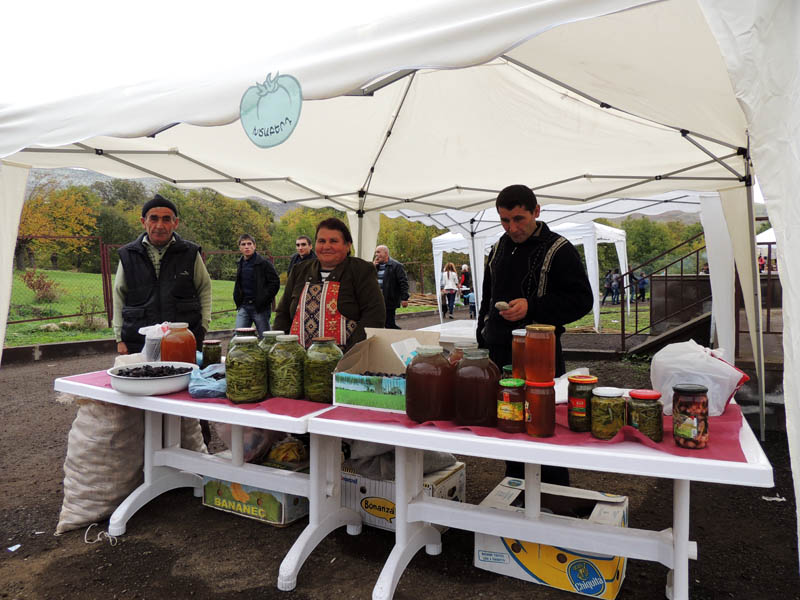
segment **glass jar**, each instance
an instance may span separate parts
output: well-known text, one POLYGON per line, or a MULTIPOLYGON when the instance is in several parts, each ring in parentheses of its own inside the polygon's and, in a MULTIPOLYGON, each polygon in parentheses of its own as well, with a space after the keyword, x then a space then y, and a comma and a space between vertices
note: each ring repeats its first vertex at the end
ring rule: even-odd
POLYGON ((284 332, 280 330, 273 330, 269 331, 264 331, 261 338, 258 343, 264 352, 268 354, 274 344, 277 340, 277 335, 284 335, 284 332))
POLYGON ((305 351, 298 342, 298 336, 280 334, 267 356, 270 396, 299 399, 303 397, 303 369, 305 357, 305 351))
POLYGON ((303 371, 304 375, 304 388, 306 397, 310 400, 318 402, 332 403, 333 397, 333 373, 343 354, 342 350, 337 346, 333 337, 318 337, 312 339, 312 343, 306 352, 303 371))
POLYGON ((591 432, 594 437, 605 440, 612 439, 625 424, 625 415, 626 403, 621 389, 610 387, 597 387, 593 389, 591 403, 591 432))
POLYGON ((673 387, 673 435, 676 445, 690 449, 701 449, 706 447, 709 439, 707 386, 692 384, 678 384, 673 387))
POLYGON ((554 435, 555 429, 555 399, 554 380, 544 382, 527 381, 525 392, 525 423, 527 433, 534 437, 550 437, 554 435))
POLYGON ((261 401, 267 394, 267 379, 264 354, 257 344, 257 338, 253 336, 238 336, 236 345, 228 351, 226 358, 226 396, 233 403, 249 403, 261 401))
POLYGON ((527 381, 542 382, 553 381, 555 376, 555 327, 551 325, 534 324, 526 326, 525 355, 525 375, 527 381))
POLYGON ((216 339, 207 339, 203 341, 202 348, 202 366, 204 368, 212 364, 216 364, 221 363, 222 352, 221 345, 221 341, 216 339))
POLYGON ((465 350, 474 349, 478 348, 477 343, 473 342, 459 342, 454 344, 454 349, 450 353, 448 357, 449 362, 455 366, 463 358, 465 350))
POLYGON ((418 423, 441 420, 452 420, 454 416, 454 380, 455 368, 443 354, 440 345, 424 345, 419 347, 416 354, 406 369, 406 413, 409 419, 418 423))
POLYGON ((587 375, 575 375, 568 377, 568 423, 570 431, 581 432, 587 432, 591 431, 591 405, 592 391, 598 381, 597 376, 587 375))
MULTIPOLYGON (((506 379, 512 379, 513 377, 513 366, 511 365, 505 365, 502 367, 501 378, 506 379)), ((524 384, 524 380, 523 378, 523 382, 524 384)))
POLYGON ((512 377, 523 379, 525 378, 525 354, 526 332, 524 328, 512 330, 512 377))
POLYGON ((257 337, 257 331, 255 327, 248 327, 244 328, 236 328, 228 346, 228 352, 235 347, 237 341, 237 337, 257 337))
POLYGON ((161 361, 177 361, 196 364, 197 360, 196 355, 197 350, 195 336, 188 328, 188 323, 182 322, 169 323, 169 330, 162 339, 161 344, 161 361))
POLYGON ((627 409, 627 424, 635 428, 655 442, 661 442, 663 438, 663 405, 660 400, 661 396, 659 391, 647 389, 636 389, 630 391, 627 409))
POLYGON ((506 378, 499 381, 500 388, 497 397, 497 426, 498 430, 509 433, 525 433, 524 409, 525 393, 524 386, 525 382, 521 379, 510 378, 506 378))
POLYGON ((460 425, 470 425, 496 427, 496 414, 497 410, 496 401, 500 377, 500 371, 496 364, 490 360, 487 349, 465 349, 465 355, 456 368, 454 383, 455 415, 455 422, 460 425))

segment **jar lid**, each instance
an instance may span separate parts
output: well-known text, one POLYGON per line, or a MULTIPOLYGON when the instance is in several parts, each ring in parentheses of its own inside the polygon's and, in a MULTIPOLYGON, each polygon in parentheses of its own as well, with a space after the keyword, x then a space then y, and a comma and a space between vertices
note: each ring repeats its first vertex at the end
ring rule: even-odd
POLYGON ((597 397, 612 398, 622 397, 623 393, 622 389, 613 387, 596 387, 592 389, 592 394, 597 397))
POLYGON ((323 342, 331 342, 335 341, 335 337, 324 336, 322 337, 318 337, 312 338, 312 343, 323 342))
POLYGON ((479 348, 477 342, 458 342, 454 344, 454 348, 459 349, 479 348))
POLYGON ((500 386, 505 387, 515 388, 523 386, 526 382, 522 379, 516 378, 506 378, 500 380, 499 383, 500 386))
POLYGON ((513 365, 508 364, 510 365, 505 365, 502 367, 502 371, 505 372, 512 372, 513 370, 513 365))
POLYGON ((256 332, 256 328, 254 327, 246 327, 242 328, 236 328, 235 331, 237 333, 243 333, 256 332))
POLYGON ((555 382, 551 380, 552 381, 542 382, 526 381, 526 386, 539 388, 554 387, 555 382))
POLYGON ((521 329, 516 329, 512 331, 512 336, 525 336, 526 332, 527 331, 523 328, 519 328, 521 329))
POLYGON ((658 400, 661 398, 661 394, 659 391, 650 389, 634 389, 629 392, 629 396, 634 399, 647 400, 658 400))
POLYGON ((168 325, 170 329, 185 329, 189 327, 189 326, 188 322, 172 322, 168 325))
POLYGON ((272 335, 276 336, 285 334, 285 332, 281 330, 269 330, 271 331, 267 331, 263 332, 263 335, 272 335))
POLYGON ((442 353, 442 347, 438 345, 420 345, 417 349, 417 354, 424 356, 433 356, 442 353))
POLYGON ((254 336, 238 336, 234 339, 236 340, 236 345, 252 343, 256 343, 258 340, 258 338, 254 336))
POLYGON ((695 395, 707 394, 708 389, 705 385, 687 383, 677 384, 673 386, 673 391, 680 394, 695 395))
POLYGON ((598 382, 598 377, 591 375, 575 375, 567 377, 570 383, 585 384, 593 384, 598 382))
POLYGON ((294 334, 281 334, 277 336, 277 341, 280 342, 294 342, 298 341, 299 337, 298 335, 294 334))
POLYGON ((203 345, 217 345, 221 344, 221 340, 215 339, 207 339, 203 341, 203 345))
POLYGON ((545 333, 554 332, 556 326, 544 324, 532 324, 526 326, 526 332, 532 332, 545 333))
POLYGON ((464 354, 465 358, 486 358, 490 355, 488 349, 474 347, 472 348, 464 348, 464 354))

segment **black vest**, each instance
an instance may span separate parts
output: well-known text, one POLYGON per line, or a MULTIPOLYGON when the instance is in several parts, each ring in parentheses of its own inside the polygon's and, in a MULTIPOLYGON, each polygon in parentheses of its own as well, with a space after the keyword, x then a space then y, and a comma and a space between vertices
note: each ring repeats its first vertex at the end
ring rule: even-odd
POLYGON ((194 266, 200 247, 177 236, 161 258, 158 279, 143 242, 144 233, 138 239, 120 248, 118 252, 122 263, 127 291, 122 311, 123 320, 121 338, 129 347, 129 351, 137 351, 144 345, 144 336, 138 333, 138 328, 167 321, 174 322, 187 322, 198 341, 203 339, 201 303, 194 284, 194 266))

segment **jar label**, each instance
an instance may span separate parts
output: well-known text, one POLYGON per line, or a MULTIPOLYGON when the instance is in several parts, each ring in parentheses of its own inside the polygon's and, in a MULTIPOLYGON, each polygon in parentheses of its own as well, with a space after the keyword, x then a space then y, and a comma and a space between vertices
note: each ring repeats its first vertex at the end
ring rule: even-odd
POLYGON ((698 419, 681 413, 673 413, 673 430, 675 436, 686 439, 697 439, 698 429, 698 419))
POLYGON ((572 416, 581 417, 585 417, 587 413, 587 403, 585 398, 573 397, 568 397, 568 407, 569 412, 572 416))
POLYGON ((498 402, 497 409, 497 418, 501 420, 516 421, 522 422, 524 417, 523 412, 523 406, 522 402, 498 402))
POLYGON ((524 421, 530 423, 531 421, 531 415, 529 401, 525 399, 524 406, 524 421))

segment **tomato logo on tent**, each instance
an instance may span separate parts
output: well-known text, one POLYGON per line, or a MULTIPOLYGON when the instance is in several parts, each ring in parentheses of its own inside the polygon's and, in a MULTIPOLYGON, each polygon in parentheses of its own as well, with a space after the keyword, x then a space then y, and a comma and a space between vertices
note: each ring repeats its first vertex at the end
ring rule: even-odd
POLYGON ((281 144, 290 136, 297 124, 301 112, 302 96, 301 86, 294 76, 277 74, 274 78, 269 73, 264 82, 248 88, 242 97, 240 105, 240 119, 246 133, 252 142, 263 149, 281 144))

